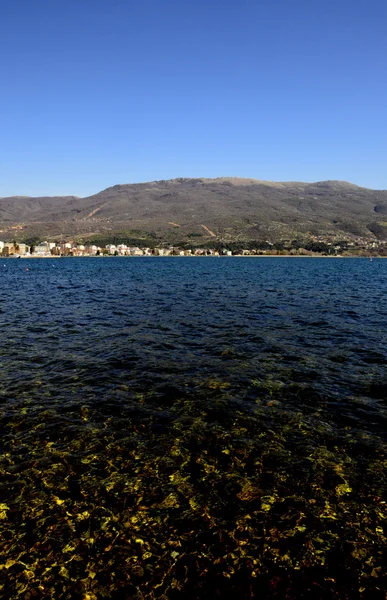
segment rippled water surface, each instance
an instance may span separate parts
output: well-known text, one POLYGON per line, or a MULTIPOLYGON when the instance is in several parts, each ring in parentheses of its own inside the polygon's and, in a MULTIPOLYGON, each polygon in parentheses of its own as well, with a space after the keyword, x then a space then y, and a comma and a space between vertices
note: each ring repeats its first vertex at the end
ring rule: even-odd
POLYGON ((3 260, 0 264, 1 301, 0 306, 0 596, 6 598, 140 598, 386 598, 386 526, 387 413, 386 260, 340 259, 143 257, 79 259, 3 260))

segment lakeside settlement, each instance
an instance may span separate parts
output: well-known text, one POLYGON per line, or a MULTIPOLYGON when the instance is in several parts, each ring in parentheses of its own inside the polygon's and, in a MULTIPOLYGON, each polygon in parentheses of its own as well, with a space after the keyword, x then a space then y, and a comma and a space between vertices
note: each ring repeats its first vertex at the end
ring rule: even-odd
POLYGON ((53 242, 45 241, 32 245, 14 240, 10 242, 0 241, 0 256, 5 257, 34 257, 47 258, 51 257, 114 256, 329 256, 333 257, 348 256, 387 256, 387 240, 372 240, 365 238, 359 238, 339 241, 322 236, 315 236, 302 243, 298 240, 286 240, 276 243, 268 241, 257 243, 251 242, 245 244, 246 248, 238 242, 226 243, 219 242, 209 247, 189 247, 185 245, 177 246, 160 246, 150 247, 130 246, 124 243, 101 246, 94 244, 84 244, 73 241, 67 241, 53 242))

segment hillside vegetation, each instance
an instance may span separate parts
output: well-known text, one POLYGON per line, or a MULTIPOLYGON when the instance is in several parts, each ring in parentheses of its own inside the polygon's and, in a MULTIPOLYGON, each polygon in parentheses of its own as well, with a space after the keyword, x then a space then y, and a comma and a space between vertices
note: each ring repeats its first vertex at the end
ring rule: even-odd
POLYGON ((174 244, 190 241, 198 244, 213 241, 279 241, 284 239, 303 238, 319 235, 387 239, 387 191, 376 191, 340 181, 325 181, 314 183, 290 182, 274 182, 225 177, 215 179, 183 178, 136 184, 116 185, 89 197, 12 197, 0 199, 0 239, 71 239, 90 240, 115 238, 150 241, 174 244))

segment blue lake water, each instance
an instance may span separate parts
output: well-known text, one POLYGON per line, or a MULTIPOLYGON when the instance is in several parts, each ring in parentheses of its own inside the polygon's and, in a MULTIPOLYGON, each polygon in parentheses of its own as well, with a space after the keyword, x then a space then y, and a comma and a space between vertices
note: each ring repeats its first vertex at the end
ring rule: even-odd
POLYGON ((211 598, 237 594, 242 597, 386 598, 386 524, 387 411, 386 260, 210 257, 111 258, 3 260, 0 264, 0 430, 1 434, 0 481, 0 534, 3 527, 1 584, 5 597, 72 598, 211 598))

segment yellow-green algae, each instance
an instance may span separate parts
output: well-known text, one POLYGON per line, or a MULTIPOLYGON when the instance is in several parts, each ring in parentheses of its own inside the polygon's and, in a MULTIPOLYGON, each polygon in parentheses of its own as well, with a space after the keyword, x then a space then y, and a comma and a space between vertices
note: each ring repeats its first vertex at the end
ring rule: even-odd
POLYGON ((291 400, 300 397, 296 389, 285 395, 282 385, 272 381, 252 382, 249 402, 237 402, 228 383, 208 378, 199 383, 201 396, 175 393, 168 403, 145 391, 125 400, 125 389, 115 398, 63 407, 42 403, 17 402, 3 410, 0 499, 0 596, 4 598, 80 598, 87 600, 126 598, 144 599, 203 598, 328 598, 347 599, 386 598, 387 518, 386 488, 387 448, 383 439, 347 425, 338 428, 330 419, 323 403, 302 411, 291 400))

